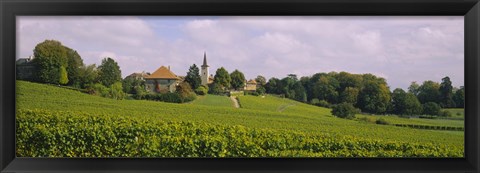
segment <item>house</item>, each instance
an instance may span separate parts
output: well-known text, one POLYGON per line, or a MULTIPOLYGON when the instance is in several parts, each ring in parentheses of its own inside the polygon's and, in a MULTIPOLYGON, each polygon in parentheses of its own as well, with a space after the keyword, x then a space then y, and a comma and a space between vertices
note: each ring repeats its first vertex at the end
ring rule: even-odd
POLYGON ((139 80, 145 80, 145 77, 150 76, 148 75, 152 75, 150 73, 142 72, 140 73, 133 73, 125 77, 126 78, 131 78, 139 80))
POLYGON ((35 57, 31 56, 27 58, 21 58, 16 61, 16 78, 22 80, 33 80, 36 69, 35 65, 31 62, 34 58, 35 57))
POLYGON ((246 91, 256 91, 257 87, 257 82, 255 80, 251 79, 247 81, 246 82, 244 89, 246 91))
POLYGON ((170 70, 170 67, 161 66, 160 68, 159 68, 154 72, 150 75, 145 77, 146 85, 146 90, 152 92, 164 93, 169 92, 175 92, 177 86, 179 82, 180 78, 170 70))

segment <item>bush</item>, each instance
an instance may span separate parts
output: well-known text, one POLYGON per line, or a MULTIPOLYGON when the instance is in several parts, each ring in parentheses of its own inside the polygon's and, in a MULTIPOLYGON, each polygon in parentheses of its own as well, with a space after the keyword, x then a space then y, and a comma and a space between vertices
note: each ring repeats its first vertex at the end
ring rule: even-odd
POLYGON ((432 115, 437 116, 435 115, 440 115, 441 108, 440 107, 437 103, 432 102, 428 102, 423 105, 423 113, 427 115, 432 115))
POLYGON ((180 94, 176 93, 166 93, 164 94, 159 94, 158 98, 158 102, 159 101, 174 103, 182 103, 182 96, 181 98, 180 94))
POLYGON ((121 82, 117 82, 113 84, 112 84, 110 88, 110 92, 109 97, 115 99, 120 100, 124 99, 126 95, 123 91, 122 83, 121 82))
POLYGON ((378 124, 382 125, 386 125, 391 124, 389 122, 382 118, 380 118, 376 120, 375 123, 378 124))
POLYGON ((333 107, 332 111, 331 111, 333 115, 342 118, 351 119, 355 118, 355 114, 360 112, 359 109, 355 108, 352 104, 348 103, 341 103, 333 107))
POLYGON ((208 87, 202 85, 200 86, 196 89, 195 88, 195 93, 199 95, 206 95, 208 92, 208 87))
POLYGON ((439 115, 443 117, 451 117, 452 115, 450 111, 445 110, 441 110, 439 115))
POLYGON ((310 104, 315 105, 317 105, 319 103, 319 99, 315 98, 311 100, 310 103, 310 104))
POLYGON ((104 97, 109 97, 110 92, 108 88, 101 84, 97 83, 92 85, 87 86, 87 91, 89 94, 96 95, 104 97))
POLYGON ((195 100, 197 96, 196 95, 196 94, 192 92, 192 93, 187 94, 186 96, 182 96, 182 101, 183 103, 188 102, 195 100))
POLYGON ((144 99, 147 94, 144 88, 140 86, 136 86, 134 87, 135 93, 133 96, 134 98, 139 100, 144 99))
POLYGON ((332 105, 325 100, 320 100, 316 105, 321 107, 332 108, 332 105))

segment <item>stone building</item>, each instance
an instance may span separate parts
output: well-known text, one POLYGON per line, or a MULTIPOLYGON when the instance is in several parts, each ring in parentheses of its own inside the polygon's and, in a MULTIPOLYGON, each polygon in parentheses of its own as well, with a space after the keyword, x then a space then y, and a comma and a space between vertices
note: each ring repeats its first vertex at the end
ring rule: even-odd
POLYGON ((257 82, 255 80, 251 79, 248 81, 247 80, 244 88, 245 91, 256 91, 257 87, 257 82))
POLYGON ((21 58, 16 61, 16 79, 23 80, 33 80, 35 76, 34 76, 36 69, 32 61, 34 58, 35 57, 31 56, 27 58, 21 58))
POLYGON ((146 90, 152 92, 164 93, 169 92, 175 92, 177 86, 180 80, 180 78, 172 72, 171 72, 169 67, 162 66, 159 68, 154 72, 150 75, 145 77, 146 86, 146 90))

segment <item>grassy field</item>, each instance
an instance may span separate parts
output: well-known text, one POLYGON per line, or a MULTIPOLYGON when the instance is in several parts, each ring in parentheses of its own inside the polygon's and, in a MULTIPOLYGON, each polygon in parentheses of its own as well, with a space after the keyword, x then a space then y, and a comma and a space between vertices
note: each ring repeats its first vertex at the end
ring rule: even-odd
POLYGON ((41 156, 66 157, 101 156, 105 157, 124 156, 175 157, 199 157, 203 156, 220 157, 236 157, 240 156, 263 157, 441 157, 463 157, 464 132, 425 130, 372 124, 338 118, 331 115, 329 109, 309 105, 294 101, 275 97, 239 96, 242 109, 237 109, 232 106, 219 106, 221 101, 215 100, 224 98, 207 96, 203 99, 215 99, 192 104, 177 104, 138 100, 116 100, 89 95, 57 87, 27 82, 17 81, 17 130, 22 133, 17 135, 17 156, 41 156), (204 106, 214 102, 217 106, 204 106), (71 150, 77 151, 69 154, 64 153, 71 150), (126 146, 120 149, 117 145, 126 146), (63 145, 66 148, 55 148, 63 145), (204 147, 211 150, 204 151, 204 147))
POLYGON ((451 117, 460 119, 464 119, 464 109, 460 108, 452 108, 448 109, 442 109, 448 111, 451 113, 451 117))
POLYGON ((229 97, 225 96, 209 95, 207 95, 203 96, 198 96, 198 98, 190 103, 197 105, 211 106, 222 107, 233 107, 233 104, 229 97))

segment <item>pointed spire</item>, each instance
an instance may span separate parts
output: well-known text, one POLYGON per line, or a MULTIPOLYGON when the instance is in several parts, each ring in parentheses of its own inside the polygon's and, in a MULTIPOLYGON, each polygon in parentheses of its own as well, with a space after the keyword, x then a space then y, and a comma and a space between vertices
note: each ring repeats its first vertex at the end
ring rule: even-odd
POLYGON ((206 56, 206 52, 204 52, 204 58, 202 67, 209 67, 207 64, 206 56))

